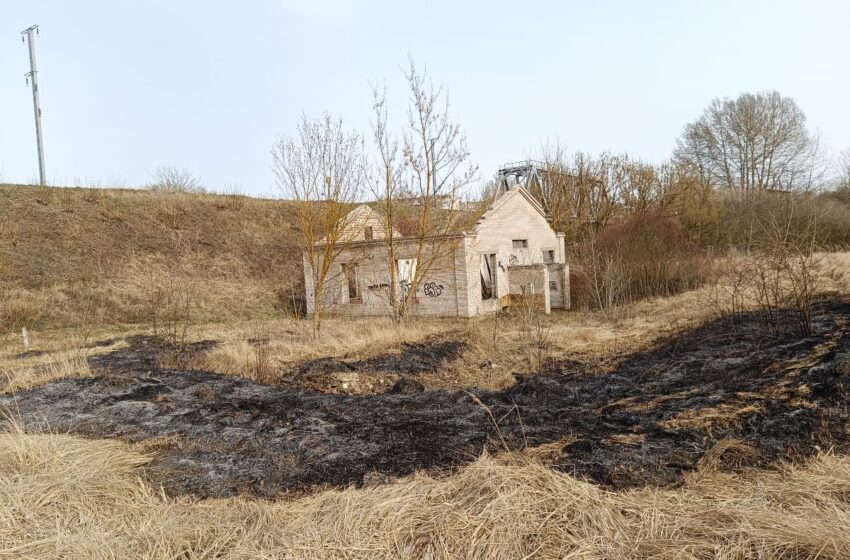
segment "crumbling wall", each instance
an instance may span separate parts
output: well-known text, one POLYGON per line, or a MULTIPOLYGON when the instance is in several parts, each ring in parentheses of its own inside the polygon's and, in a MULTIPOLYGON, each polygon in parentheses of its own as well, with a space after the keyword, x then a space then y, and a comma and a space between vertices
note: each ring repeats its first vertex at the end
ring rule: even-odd
MULTIPOLYGON (((348 245, 341 250, 331 267, 328 284, 332 288, 327 292, 337 297, 325 308, 328 313, 356 316, 378 316, 390 314, 392 296, 388 249, 384 242, 375 241, 348 245), (354 265, 360 297, 353 300, 348 295, 348 281, 345 275, 344 264, 354 265)), ((433 242, 425 247, 425 256, 416 265, 421 275, 417 287, 397 276, 396 296, 401 297, 404 290, 415 289, 407 311, 408 315, 442 317, 469 316, 468 289, 465 266, 464 238, 459 236, 433 242), (429 264, 433 250, 439 255, 429 264)), ((418 240, 396 240, 395 259, 415 259, 417 255, 418 240)), ((308 299, 313 283, 308 281, 308 299)))
POLYGON ((551 310, 549 283, 549 271, 546 265, 539 264, 531 265, 517 265, 508 267, 509 288, 511 305, 523 304, 535 307, 548 314, 551 310))

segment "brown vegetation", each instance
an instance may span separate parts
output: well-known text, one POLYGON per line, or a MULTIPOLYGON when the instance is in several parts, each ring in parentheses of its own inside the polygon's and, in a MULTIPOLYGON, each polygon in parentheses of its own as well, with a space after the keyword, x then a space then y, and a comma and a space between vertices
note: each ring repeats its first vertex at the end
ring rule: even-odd
POLYGON ((850 538, 844 528, 850 515, 850 459, 824 454, 800 465, 784 465, 771 471, 718 472, 717 460, 741 452, 735 442, 724 442, 679 489, 645 489, 622 493, 607 491, 517 456, 495 459, 484 456, 449 478, 420 474, 389 484, 357 489, 333 490, 292 501, 268 502, 242 498, 203 500, 165 497, 140 477, 150 456, 122 443, 106 440, 87 440, 61 435, 29 435, 13 428, 0 439, 0 557, 92 559, 117 557, 145 559, 190 558, 454 558, 755 558, 838 559, 850 556, 850 538))
POLYGON ((23 328, 84 327, 88 325, 142 324, 174 327, 190 311, 192 322, 227 321, 275 316, 302 299, 303 282, 292 209, 288 203, 240 197, 235 205, 230 196, 158 193, 146 191, 71 188, 49 188, 0 185, 0 330, 18 332, 23 328))
POLYGON ((573 288, 574 305, 607 309, 631 301, 647 298, 673 295, 698 287, 704 282, 708 271, 708 259, 704 252, 677 221, 658 212, 647 211, 634 214, 608 226, 592 239, 576 247, 573 254, 571 272, 576 284, 573 288))

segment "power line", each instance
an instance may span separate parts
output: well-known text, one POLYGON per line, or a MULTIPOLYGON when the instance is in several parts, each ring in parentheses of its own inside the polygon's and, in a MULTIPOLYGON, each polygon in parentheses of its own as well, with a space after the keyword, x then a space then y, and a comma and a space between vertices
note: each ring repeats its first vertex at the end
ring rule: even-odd
POLYGON ((38 35, 39 25, 34 25, 21 32, 22 38, 22 42, 26 41, 28 45, 30 66, 30 72, 25 75, 32 87, 33 103, 35 119, 37 147, 38 153, 39 181, 40 185, 46 185, 45 172, 42 131, 40 102, 39 100, 38 77, 36 65, 35 44, 35 35, 38 35))

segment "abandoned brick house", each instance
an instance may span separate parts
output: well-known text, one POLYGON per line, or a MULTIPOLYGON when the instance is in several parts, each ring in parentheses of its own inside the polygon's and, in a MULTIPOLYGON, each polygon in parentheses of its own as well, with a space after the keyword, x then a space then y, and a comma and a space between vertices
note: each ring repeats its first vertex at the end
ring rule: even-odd
MULTIPOLYGON (((403 237, 393 230, 397 276, 401 291, 415 286, 415 292, 410 300, 409 313, 413 315, 447 317, 469 317, 497 312, 515 301, 531 301, 547 313, 553 308, 569 308, 569 272, 565 257, 564 235, 552 229, 541 206, 523 187, 516 187, 501 194, 480 218, 471 231, 428 237, 423 253, 417 253, 419 239, 403 237)), ((389 312, 389 270, 387 235, 382 216, 366 205, 360 205, 345 217, 346 223, 337 246, 338 254, 331 266, 325 282, 323 312, 352 315, 383 315, 389 312)), ((305 251, 304 270, 309 314, 313 312, 313 270, 305 251)))

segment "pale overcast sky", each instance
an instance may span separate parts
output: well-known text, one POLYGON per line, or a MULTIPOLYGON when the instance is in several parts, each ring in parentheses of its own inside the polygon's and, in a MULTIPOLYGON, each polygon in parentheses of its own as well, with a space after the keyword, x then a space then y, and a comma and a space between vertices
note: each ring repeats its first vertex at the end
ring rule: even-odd
POLYGON ((558 137, 569 149, 625 151, 658 162, 669 155, 684 124, 697 117, 712 98, 771 88, 796 99, 831 149, 850 147, 850 2, 845 0, 777 1, 538 1, 262 0, 231 2, 191 0, 0 0, 0 174, 8 182, 32 181, 37 173, 31 94, 23 79, 29 63, 18 32, 35 23, 42 27, 37 43, 47 170, 51 183, 141 185, 156 166, 169 164, 190 169, 212 188, 241 183, 246 193, 263 195, 273 192, 270 149, 277 133, 292 131, 300 114, 338 113, 351 127, 368 134, 372 84, 386 81, 396 114, 403 118, 406 94, 400 70, 409 53, 450 90, 453 114, 466 130, 472 155, 486 178, 502 163, 526 158, 545 139, 558 137))

